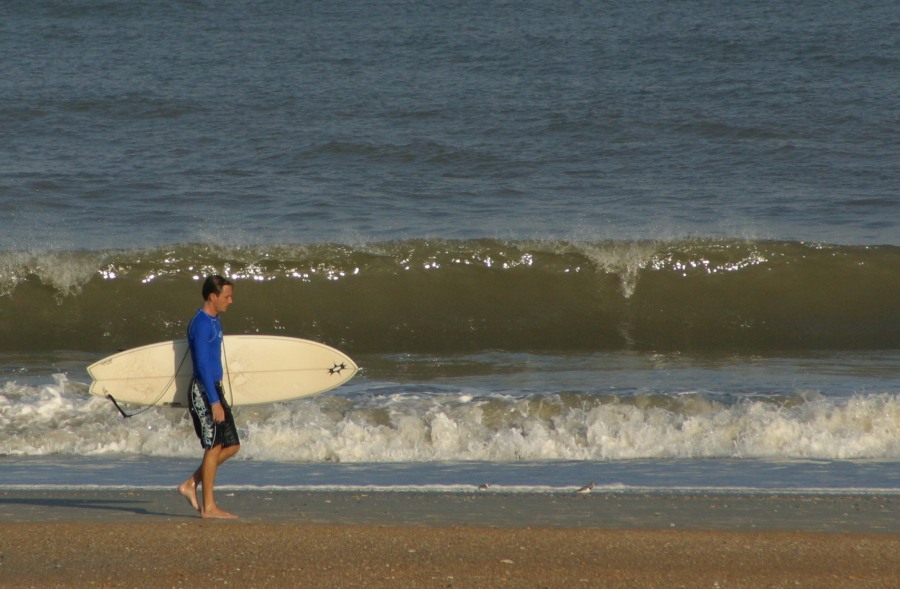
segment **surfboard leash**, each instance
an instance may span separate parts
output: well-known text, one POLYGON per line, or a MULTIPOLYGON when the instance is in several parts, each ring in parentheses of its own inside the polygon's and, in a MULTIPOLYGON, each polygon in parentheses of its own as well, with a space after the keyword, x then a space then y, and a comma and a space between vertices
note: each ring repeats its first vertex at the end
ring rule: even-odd
POLYGON ((223 333, 222 344, 222 354, 224 361, 224 368, 225 378, 227 379, 228 385, 229 405, 232 406, 234 405, 233 398, 233 389, 232 384, 230 378, 230 370, 228 364, 228 360, 225 345, 225 338, 223 333))
POLYGON ((124 418, 128 418, 132 416, 126 413, 111 394, 106 394, 106 398, 110 400, 123 417, 124 418))

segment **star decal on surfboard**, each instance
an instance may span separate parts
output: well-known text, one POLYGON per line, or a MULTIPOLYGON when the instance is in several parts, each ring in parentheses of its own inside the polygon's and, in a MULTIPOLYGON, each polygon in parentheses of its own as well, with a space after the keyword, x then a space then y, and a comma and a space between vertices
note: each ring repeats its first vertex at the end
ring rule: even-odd
POLYGON ((340 375, 341 371, 346 370, 346 364, 344 363, 339 364, 335 363, 333 367, 328 370, 329 375, 336 375, 334 374, 340 375))

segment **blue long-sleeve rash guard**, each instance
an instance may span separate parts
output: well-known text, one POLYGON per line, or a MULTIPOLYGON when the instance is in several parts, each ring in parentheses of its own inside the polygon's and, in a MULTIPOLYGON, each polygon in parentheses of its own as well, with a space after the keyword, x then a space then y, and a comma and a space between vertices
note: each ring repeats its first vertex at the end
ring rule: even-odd
POLYGON ((213 405, 221 400, 214 384, 223 379, 223 371, 221 359, 221 349, 223 338, 223 333, 219 319, 208 314, 201 308, 191 321, 188 330, 187 337, 191 353, 193 366, 193 378, 202 383, 205 389, 208 402, 213 405))

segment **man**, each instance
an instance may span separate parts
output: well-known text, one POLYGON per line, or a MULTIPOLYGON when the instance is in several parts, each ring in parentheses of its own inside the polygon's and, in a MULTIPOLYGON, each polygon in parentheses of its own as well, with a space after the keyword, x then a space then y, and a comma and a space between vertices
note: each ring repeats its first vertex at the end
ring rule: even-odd
POLYGON ((233 284, 222 276, 214 275, 206 278, 202 290, 204 303, 190 322, 187 335, 193 364, 193 378, 189 394, 189 407, 196 432, 205 451, 201 464, 191 477, 178 486, 178 490, 204 518, 235 518, 238 517, 218 507, 214 497, 214 484, 218 467, 240 450, 240 443, 230 408, 224 397, 221 382, 224 373, 221 360, 223 336, 219 315, 227 310, 233 301, 233 284), (202 507, 198 501, 197 484, 202 486, 202 507))

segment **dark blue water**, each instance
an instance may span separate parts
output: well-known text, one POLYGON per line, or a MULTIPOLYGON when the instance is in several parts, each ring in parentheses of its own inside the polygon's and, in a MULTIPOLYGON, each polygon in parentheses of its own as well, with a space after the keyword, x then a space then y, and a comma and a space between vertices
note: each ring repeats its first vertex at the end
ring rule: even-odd
POLYGON ((133 247, 188 242, 351 242, 415 237, 478 238, 653 239, 703 235, 867 244, 898 244, 898 73, 897 12, 891 2, 652 2, 348 2, 165 2, 87 1, 5 4, 0 17, 0 208, 5 222, 0 249, 133 247))

